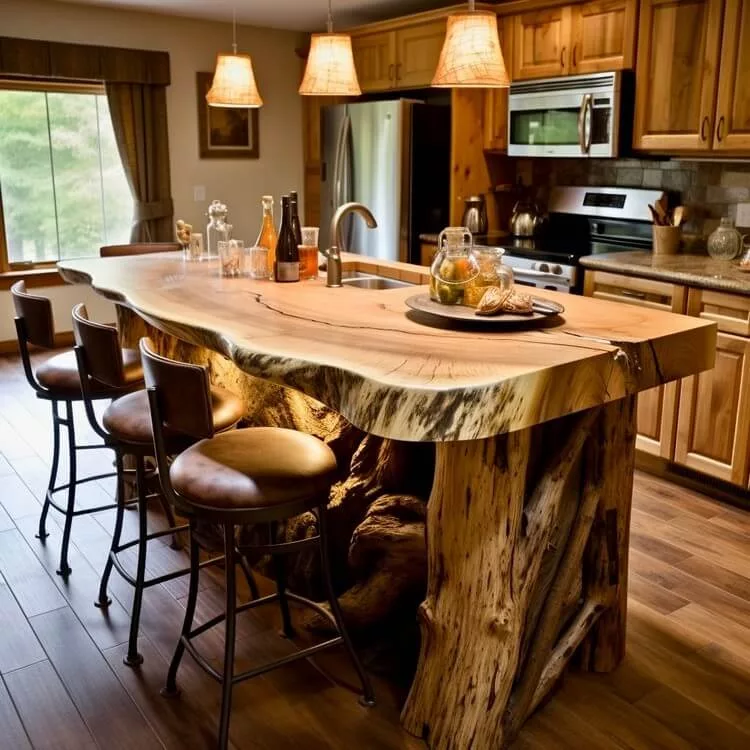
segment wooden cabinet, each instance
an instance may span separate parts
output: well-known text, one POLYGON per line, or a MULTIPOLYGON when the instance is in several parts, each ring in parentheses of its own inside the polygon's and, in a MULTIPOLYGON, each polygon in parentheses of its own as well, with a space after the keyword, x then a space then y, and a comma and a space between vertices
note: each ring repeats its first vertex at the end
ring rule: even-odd
POLYGON ((675 461, 699 472, 742 486, 746 485, 748 476, 748 439, 750 435, 750 339, 719 333, 717 340, 716 363, 714 369, 685 379, 681 389, 675 461))
POLYGON ((570 73, 577 74, 632 68, 634 55, 637 6, 636 0, 598 0, 572 6, 572 49, 570 65, 570 73))
MULTIPOLYGON (((684 313, 686 306, 686 287, 661 282, 596 271, 586 271, 584 294, 592 297, 676 313, 684 313)), ((666 459, 672 459, 674 452, 676 418, 680 384, 674 382, 640 393, 638 397, 636 446, 638 450, 666 459)))
POLYGON ((721 59, 714 145, 715 149, 730 151, 750 150, 750 0, 726 0, 721 51, 721 59))
POLYGON ((353 36, 352 42, 354 58, 361 88, 365 92, 374 92, 386 90, 423 88, 430 85, 436 70, 446 33, 446 19, 442 18, 431 22, 407 26, 390 31, 353 36))
POLYGON ((396 31, 396 41, 395 84, 396 88, 418 88, 430 85, 435 74, 446 35, 446 19, 434 22, 406 28, 396 31))
POLYGON ((724 0, 641 0, 638 46, 636 110, 634 136, 634 148, 662 151, 704 151, 710 149, 713 141, 714 115, 718 77, 718 67, 724 0))
MULTIPOLYGON (((486 90, 485 101, 483 130, 484 134, 484 151, 506 151, 508 143, 508 89, 491 88, 486 90)), ((501 46, 507 70, 511 76, 513 44, 514 18, 509 17, 498 19, 498 29, 501 46)))
POLYGON ((514 80, 562 75, 569 72, 572 10, 570 5, 546 10, 522 13, 515 17, 514 26, 514 50, 512 76, 514 80))
POLYGON ((396 39, 395 32, 384 32, 380 33, 368 34, 353 37, 352 42, 353 55, 360 85, 363 92, 388 90, 394 87, 396 78, 396 39))

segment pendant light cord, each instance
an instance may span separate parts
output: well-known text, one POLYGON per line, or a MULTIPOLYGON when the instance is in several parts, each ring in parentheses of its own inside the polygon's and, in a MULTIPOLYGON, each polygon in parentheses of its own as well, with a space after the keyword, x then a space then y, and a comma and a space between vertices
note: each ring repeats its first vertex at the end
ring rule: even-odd
POLYGON ((233 49, 233 54, 237 56, 237 50, 236 27, 236 7, 233 6, 233 45, 232 43, 233 49))
POLYGON ((332 0, 328 0, 328 6, 327 27, 327 31, 329 34, 333 32, 333 27, 332 4, 332 0))

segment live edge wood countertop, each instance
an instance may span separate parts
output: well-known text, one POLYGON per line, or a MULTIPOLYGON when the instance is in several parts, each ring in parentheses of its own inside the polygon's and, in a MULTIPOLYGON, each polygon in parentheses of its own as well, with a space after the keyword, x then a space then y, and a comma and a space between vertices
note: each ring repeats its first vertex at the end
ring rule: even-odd
MULTIPOLYGON (((219 277, 217 262, 188 263, 177 252, 112 259, 64 260, 58 267, 67 282, 89 284, 106 298, 127 306, 165 333, 224 354, 246 373, 294 388, 324 403, 367 432, 394 439, 437 442, 477 439, 514 431, 609 402, 712 367, 716 326, 698 319, 546 291, 536 293, 564 304, 566 313, 543 328, 504 332, 477 330, 456 331, 422 325, 409 314, 404 300, 420 290, 420 286, 391 290, 327 289, 324 279, 292 284, 219 277)), ((371 265, 356 256, 346 256, 344 266, 415 281, 424 280, 424 268, 395 263, 371 265)))

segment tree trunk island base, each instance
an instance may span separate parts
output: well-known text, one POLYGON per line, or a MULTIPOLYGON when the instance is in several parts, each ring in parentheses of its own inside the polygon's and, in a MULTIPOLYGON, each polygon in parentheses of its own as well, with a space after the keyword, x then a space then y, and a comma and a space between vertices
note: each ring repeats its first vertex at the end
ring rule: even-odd
MULTIPOLYGON (((634 461, 634 396, 515 432, 479 440, 438 443, 408 443, 376 437, 359 430, 335 412, 303 394, 248 375, 220 354, 179 340, 151 326, 126 307, 117 306, 123 343, 133 347, 142 335, 150 335, 163 355, 209 366, 212 381, 245 397, 247 425, 272 425, 302 430, 324 439, 335 452, 342 472, 329 500, 333 568, 346 621, 365 643, 370 637, 391 642, 396 650, 419 656, 414 680, 401 717, 407 730, 435 748, 506 748, 523 724, 556 685, 570 662, 584 670, 611 671, 624 657, 629 528, 634 461), (422 646, 412 637, 418 610, 422 646)), ((300 593, 322 599, 317 556, 302 554, 290 560, 289 585, 300 593)), ((275 533, 286 542, 314 533, 315 518, 307 515, 293 519, 275 533)), ((300 624, 309 630, 325 629, 324 620, 312 616, 300 624)), ((267 559, 252 561, 261 573, 271 574, 267 559)))

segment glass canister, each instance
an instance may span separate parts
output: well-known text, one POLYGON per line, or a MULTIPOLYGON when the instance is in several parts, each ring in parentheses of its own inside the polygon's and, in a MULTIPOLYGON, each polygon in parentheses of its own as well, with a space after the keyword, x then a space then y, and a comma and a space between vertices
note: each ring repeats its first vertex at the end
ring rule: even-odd
POLYGON ((488 287, 496 287, 504 291, 512 289, 514 282, 514 276, 511 268, 503 264, 504 249, 496 247, 475 247, 473 252, 479 264, 479 274, 475 282, 467 287, 464 293, 464 304, 473 307, 477 307, 488 287))
POLYGON ((463 304, 465 291, 469 286, 476 285, 480 274, 479 262, 473 252, 473 238, 471 232, 464 227, 448 227, 440 233, 438 241, 438 249, 431 267, 430 290, 431 299, 442 304, 452 305, 463 304))
POLYGON ((713 258, 720 260, 731 260, 737 257, 740 253, 742 249, 742 236, 736 228, 732 219, 727 217, 721 219, 719 227, 709 236, 707 246, 708 253, 713 258))
POLYGON ((228 242, 231 238, 231 226, 226 221, 228 213, 227 206, 218 200, 214 200, 210 205, 207 213, 209 220, 206 231, 206 257, 210 259, 218 258, 219 252, 218 242, 228 242))

